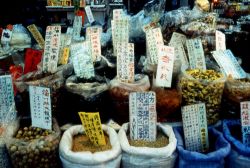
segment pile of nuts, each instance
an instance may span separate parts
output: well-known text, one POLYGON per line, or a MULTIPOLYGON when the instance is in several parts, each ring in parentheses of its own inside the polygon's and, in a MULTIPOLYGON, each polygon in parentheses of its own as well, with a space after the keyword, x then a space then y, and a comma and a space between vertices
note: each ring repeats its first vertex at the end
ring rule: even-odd
POLYGON ((45 130, 39 128, 31 127, 25 127, 19 129, 14 137, 8 146, 7 145, 8 149, 12 162, 13 166, 17 168, 54 168, 59 167, 58 162, 58 148, 60 135, 58 135, 55 131, 45 130))
POLYGON ((188 70, 186 71, 187 75, 181 78, 180 85, 182 93, 182 101, 184 105, 188 105, 198 103, 202 103, 202 102, 206 104, 206 108, 208 124, 212 124, 217 122, 219 119, 219 112, 221 103, 221 99, 223 92, 225 80, 222 74, 217 72, 213 70, 208 70, 204 71, 196 69, 192 70, 188 70))

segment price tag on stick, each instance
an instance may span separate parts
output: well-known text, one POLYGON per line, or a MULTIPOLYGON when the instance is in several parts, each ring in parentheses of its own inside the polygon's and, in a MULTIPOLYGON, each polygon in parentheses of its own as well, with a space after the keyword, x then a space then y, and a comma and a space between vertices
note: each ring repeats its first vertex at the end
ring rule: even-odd
POLYGON ((217 30, 216 31, 216 35, 215 33, 216 41, 216 50, 224 50, 222 51, 226 50, 226 41, 225 34, 217 30))
POLYGON ((197 69, 206 70, 206 66, 204 53, 201 40, 199 39, 191 39, 186 41, 186 44, 188 52, 189 61, 191 69, 197 69))
POLYGON ((186 53, 184 47, 185 44, 186 46, 186 36, 179 33, 174 32, 172 36, 170 41, 169 46, 174 47, 175 51, 175 60, 180 60, 183 66, 184 65, 189 66, 189 64, 186 53))
POLYGON ((90 24, 92 24, 95 20, 92 12, 90 6, 86 6, 85 9, 86 14, 90 24))
POLYGON ((31 86, 29 86, 30 107, 31 112, 32 124, 33 127, 37 127, 51 130, 52 128, 51 106, 51 98, 50 89, 45 87, 31 86))
POLYGON ((241 109, 241 125, 242 127, 241 126, 242 132, 242 140, 243 144, 247 146, 248 147, 250 147, 250 101, 245 101, 247 102, 242 102, 240 103, 241 109))
POLYGON ((173 47, 165 46, 164 45, 159 47, 159 58, 157 67, 156 82, 156 86, 161 87, 171 87, 172 79, 173 70, 174 60, 174 49, 173 47))
POLYGON ((28 29, 31 33, 42 50, 44 48, 44 44, 45 44, 44 40, 41 34, 38 30, 36 26, 37 25, 31 24, 33 25, 30 25, 27 27, 28 29))
POLYGON ((4 123, 10 121, 11 121, 16 118, 16 112, 15 107, 14 96, 12 80, 11 75, 3 75, 5 76, 0 76, 0 123, 4 123))
POLYGON ((218 64, 222 69, 225 75, 232 75, 233 78, 236 79, 246 78, 246 74, 244 70, 241 67, 237 61, 235 57, 230 50, 224 50, 226 51, 219 50, 217 51, 213 51, 212 54, 214 58, 218 64))
POLYGON ((202 104, 198 104, 190 105, 182 107, 182 117, 184 133, 185 141, 185 146, 187 150, 201 152, 206 152, 209 148, 208 134, 207 125, 206 112, 206 108, 204 103, 200 103, 202 104))
POLYGON ((91 113, 93 112, 88 113, 84 112, 79 112, 79 115, 86 134, 89 138, 92 143, 97 146, 107 145, 106 144, 106 143, 103 131, 99 114, 99 112, 91 113))
POLYGON ((136 140, 155 141, 156 139, 157 129, 156 122, 157 118, 156 111, 156 101, 155 92, 134 92, 129 94, 129 111, 130 137, 132 140, 136 140))
POLYGON ((43 64, 42 66, 43 72, 47 73, 48 72, 54 73, 57 69, 58 58, 59 54, 60 46, 61 26, 47 26, 45 40, 45 47, 43 57, 43 64))

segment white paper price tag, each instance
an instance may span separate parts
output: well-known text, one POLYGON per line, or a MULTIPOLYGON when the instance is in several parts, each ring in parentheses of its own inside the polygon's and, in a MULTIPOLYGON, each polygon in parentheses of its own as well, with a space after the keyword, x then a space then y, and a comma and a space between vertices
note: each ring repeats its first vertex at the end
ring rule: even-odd
POLYGON ((81 78, 89 79, 95 76, 94 67, 92 60, 91 53, 90 55, 89 48, 89 43, 88 45, 85 41, 84 43, 80 43, 72 45, 71 48, 71 55, 72 55, 74 71, 75 71, 76 75, 77 76, 81 78))
POLYGON ((32 125, 33 127, 37 127, 51 130, 52 128, 51 106, 51 102, 50 89, 45 87, 31 86, 29 86, 30 107, 31 111, 32 125))
POLYGON ((155 93, 153 92, 133 92, 135 93, 130 93, 129 98, 129 117, 130 123, 129 121, 130 127, 130 138, 133 140, 138 140, 155 141, 156 139, 157 130, 156 123, 157 118, 156 111, 156 100, 155 93))
POLYGON ((35 39, 36 41, 39 45, 42 50, 44 47, 44 43, 45 43, 43 38, 41 34, 38 30, 36 26, 37 25, 31 24, 33 25, 30 25, 27 27, 28 29, 31 33, 35 39))
POLYGON ((242 140, 243 144, 249 147, 250 147, 250 101, 245 101, 247 102, 242 102, 240 103, 241 109, 241 125, 242 127, 241 126, 242 132, 242 140))
POLYGON ((215 33, 216 41, 216 50, 224 50, 222 51, 226 50, 226 41, 225 34, 217 30, 216 31, 216 35, 215 33))
POLYGON ((208 150, 209 148, 208 134, 207 125, 206 112, 206 108, 204 103, 200 103, 202 104, 198 104, 190 105, 182 107, 182 116, 183 126, 185 141, 185 146, 187 150, 200 152, 204 152, 208 150))
POLYGON ((123 10, 121 9, 114 9, 113 12, 113 20, 118 20, 122 18, 123 14, 123 10))
POLYGON ((154 29, 149 29, 146 33, 147 50, 147 54, 148 54, 147 56, 149 60, 150 63, 153 64, 157 64, 158 62, 158 54, 159 46, 164 45, 163 39, 162 35, 161 30, 160 28, 156 28, 154 29))
POLYGON ((128 17, 124 17, 119 20, 115 20, 111 21, 112 31, 112 39, 114 51, 114 55, 117 56, 117 51, 119 51, 121 47, 121 46, 118 45, 118 43, 128 43, 129 39, 129 21, 128 17))
POLYGON ((54 73, 57 69, 58 58, 59 56, 60 42, 61 30, 61 26, 47 26, 45 40, 45 47, 43 57, 43 62, 42 66, 43 72, 47 73, 48 72, 54 73))
POLYGON ((100 41, 101 37, 102 29, 101 27, 88 27, 86 30, 86 39, 89 40, 90 44, 92 58, 93 62, 99 61, 101 58, 101 39, 100 41))
POLYGON ((121 46, 117 53, 117 76, 119 81, 127 83, 131 83, 134 82, 134 44, 130 43, 125 43, 125 42, 123 43, 118 43, 119 46, 121 46))
POLYGON ((230 50, 224 50, 226 51, 219 50, 217 51, 213 51, 212 54, 216 61, 222 69, 225 75, 232 75, 233 78, 236 79, 246 78, 246 74, 244 70, 241 67, 234 56, 230 50))
POLYGON ((89 23, 93 23, 95 20, 92 12, 90 6, 86 6, 85 9, 86 14, 89 21, 89 23))
POLYGON ((197 69, 206 70, 206 66, 204 53, 202 43, 200 39, 191 39, 186 41, 186 46, 187 46, 189 61, 191 70, 192 69, 197 69))
POLYGON ((186 36, 179 33, 175 33, 175 31, 172 35, 169 45, 170 46, 175 48, 175 60, 180 60, 182 64, 182 65, 189 66, 189 64, 186 53, 184 47, 185 44, 186 46, 186 36))
POLYGON ((66 34, 71 35, 73 35, 73 28, 72 27, 68 27, 66 33, 66 34))
POLYGON ((0 76, 0 123, 8 122, 13 120, 16 118, 16 114, 14 98, 13 87, 11 75, 3 75, 5 76, 0 76))
POLYGON ((162 45, 162 46, 159 47, 159 59, 157 67, 156 80, 156 86, 161 87, 171 87, 172 79, 173 68, 174 62, 174 48, 172 47, 162 45))
POLYGON ((80 37, 81 30, 82 24, 82 16, 75 16, 73 26, 73 39, 79 39, 80 37))

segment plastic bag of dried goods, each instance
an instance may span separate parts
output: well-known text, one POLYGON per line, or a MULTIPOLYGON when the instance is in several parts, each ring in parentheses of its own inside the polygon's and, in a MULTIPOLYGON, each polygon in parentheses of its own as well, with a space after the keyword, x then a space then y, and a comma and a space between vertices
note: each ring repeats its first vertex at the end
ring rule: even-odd
POLYGON ((118 135, 122 150, 122 166, 125 168, 133 168, 137 167, 144 168, 155 167, 159 168, 162 167, 166 167, 170 168, 174 167, 177 156, 176 147, 177 142, 173 131, 172 127, 167 125, 163 125, 158 123, 157 126, 158 130, 168 137, 168 144, 165 146, 157 148, 149 147, 138 147, 130 145, 127 135, 129 131, 129 124, 125 123, 119 131, 118 135))
POLYGON ((182 104, 184 105, 188 105, 202 102, 206 104, 206 109, 208 124, 212 124, 216 123, 219 119, 220 118, 221 102, 225 81, 226 79, 224 75, 220 73, 213 70, 209 70, 203 71, 198 69, 188 70, 184 70, 184 68, 183 67, 181 78, 180 76, 179 86, 181 90, 182 96, 182 104))
POLYGON ((89 151, 74 152, 72 149, 73 141, 73 137, 78 134, 80 133, 84 133, 84 129, 82 125, 71 126, 68 130, 67 129, 64 133, 61 140, 59 148, 59 152, 61 161, 64 168, 86 168, 90 167, 97 168, 105 167, 114 168, 118 168, 120 167, 121 155, 121 149, 117 134, 114 129, 105 125, 102 125, 103 131, 108 135, 110 143, 112 147, 111 149, 103 151, 101 151, 93 153, 89 151))
POLYGON ((12 164, 14 168, 26 167, 30 168, 39 167, 51 167, 56 168, 61 166, 59 164, 58 149, 60 138, 60 129, 55 119, 51 120, 53 121, 52 126, 52 130, 47 130, 35 127, 31 127, 31 122, 30 118, 23 118, 17 120, 8 126, 6 131, 8 131, 6 138, 6 145, 8 150, 9 156, 10 154, 12 164))

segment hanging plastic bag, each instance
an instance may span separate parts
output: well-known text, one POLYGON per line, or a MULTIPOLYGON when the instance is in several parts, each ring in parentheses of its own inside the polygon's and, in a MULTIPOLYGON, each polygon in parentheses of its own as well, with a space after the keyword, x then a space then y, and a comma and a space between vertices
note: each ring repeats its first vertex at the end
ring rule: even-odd
POLYGON ((232 148, 226 162, 226 167, 231 168, 248 168, 250 163, 250 147, 248 147, 241 142, 241 125, 240 120, 224 120, 223 123, 223 132, 225 137, 229 142, 231 144, 231 148, 232 148))
POLYGON ((15 49, 19 49, 30 48, 31 46, 31 38, 29 33, 21 24, 17 24, 13 26, 13 28, 12 37, 10 42, 10 46, 15 49))
POLYGON ((105 125, 101 125, 104 131, 108 136, 112 147, 112 149, 105 151, 103 151, 92 153, 90 151, 74 152, 72 150, 72 145, 74 135, 76 135, 80 133, 84 133, 84 129, 82 125, 76 125, 78 126, 73 126, 68 129, 64 133, 61 140, 59 150, 60 158, 62 162, 63 166, 63 168, 90 168, 88 167, 97 168, 105 167, 110 168, 118 168, 120 167, 121 155, 121 149, 117 134, 114 129, 105 125))
POLYGON ((120 141, 123 154, 122 155, 122 166, 125 168, 132 168, 136 167, 138 168, 161 167, 165 167, 170 168, 174 167, 176 158, 177 158, 177 153, 175 152, 176 148, 176 143, 177 143, 172 127, 167 125, 163 125, 159 123, 157 124, 158 130, 162 132, 164 135, 168 137, 169 141, 168 145, 165 146, 160 148, 140 147, 131 146, 129 143, 127 136, 129 131, 129 124, 125 123, 119 131, 118 135, 119 137, 119 141, 120 141))
POLYGON ((9 154, 11 158, 12 165, 16 168, 25 167, 31 168, 38 167, 51 167, 55 168, 59 167, 58 149, 60 138, 60 130, 57 123, 55 119, 53 119, 52 128, 54 128, 50 131, 46 130, 41 130, 40 128, 30 127, 31 123, 30 118, 23 119, 19 119, 15 122, 7 127, 8 134, 7 137, 6 144, 9 154), (20 137, 21 134, 26 137, 20 137), (24 133, 26 130, 26 134, 24 133), (43 132, 43 134, 39 133, 43 132), (34 136, 30 137, 34 134, 34 136))
POLYGON ((229 153, 231 148, 230 145, 223 136, 223 134, 213 128, 209 128, 208 132, 209 134, 209 138, 210 152, 206 153, 205 154, 186 150, 185 147, 184 143, 184 139, 183 128, 181 127, 176 127, 178 128, 174 128, 174 132, 177 139, 177 150, 178 148, 179 158, 178 163, 176 167, 181 168, 186 168, 184 167, 193 168, 201 168, 199 167, 206 168, 219 168, 224 167, 225 162, 225 158, 227 157, 229 153))

